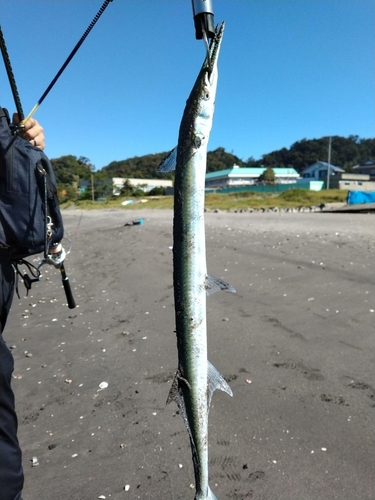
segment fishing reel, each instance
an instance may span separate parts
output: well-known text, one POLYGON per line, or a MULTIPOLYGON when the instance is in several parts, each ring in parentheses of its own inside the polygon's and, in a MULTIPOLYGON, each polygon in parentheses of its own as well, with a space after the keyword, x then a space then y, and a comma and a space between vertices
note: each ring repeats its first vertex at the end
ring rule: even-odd
POLYGON ((72 245, 70 241, 65 238, 64 237, 63 242, 65 239, 68 243, 68 248, 67 252, 61 242, 51 245, 50 248, 57 248, 61 244, 61 249, 57 252, 51 253, 53 252, 48 252, 45 257, 42 259, 37 267, 38 270, 45 264, 53 265, 55 268, 60 269, 60 268, 68 254, 71 252, 72 245))
POLYGON ((74 299, 70 285, 69 279, 66 273, 64 263, 66 256, 70 253, 72 246, 71 241, 64 238, 69 243, 69 247, 67 252, 62 245, 60 251, 53 253, 47 253, 47 255, 40 263, 37 268, 37 270, 39 273, 38 280, 40 275, 40 268, 45 264, 53 265, 56 268, 60 270, 61 278, 67 301, 68 307, 73 310, 76 306, 76 303, 74 299))

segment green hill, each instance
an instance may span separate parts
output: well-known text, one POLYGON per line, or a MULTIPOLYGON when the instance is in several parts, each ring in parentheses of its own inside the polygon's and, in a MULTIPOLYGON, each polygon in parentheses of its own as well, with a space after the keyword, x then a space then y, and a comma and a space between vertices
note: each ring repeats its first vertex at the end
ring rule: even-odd
MULTIPOLYGON (((262 159, 258 161, 249 161, 248 166, 262 165, 272 167, 278 166, 293 167, 299 172, 317 161, 327 161, 329 137, 322 137, 324 138, 310 140, 304 139, 295 143, 288 149, 286 148, 263 155, 262 159)), ((346 138, 338 136, 332 136, 331 145, 331 164, 342 168, 347 171, 350 171, 351 167, 359 163, 375 157, 375 139, 361 139, 357 136, 350 136, 346 138)))
MULTIPOLYGON (((108 166, 104 167, 101 171, 106 173, 110 177, 150 178, 173 178, 175 173, 159 173, 157 169, 162 160, 170 153, 165 151, 164 153, 152 154, 139 157, 135 157, 120 161, 111 162, 108 166)), ((208 152, 207 159, 207 171, 209 172, 229 168, 236 164, 242 166, 246 165, 239 158, 232 154, 225 152, 225 149, 220 147, 213 151, 208 152)))
MULTIPOLYGON (((213 151, 208 152, 207 159, 207 172, 211 172, 230 168, 235 164, 240 166, 293 167, 299 172, 317 161, 327 161, 329 137, 325 137, 318 139, 303 139, 295 143, 289 148, 285 148, 265 154, 258 160, 250 158, 245 162, 233 154, 226 152, 224 148, 220 147, 213 151)), ((361 139, 357 136, 350 136, 346 138, 333 135, 331 145, 331 163, 348 171, 354 165, 375 157, 375 139, 361 139)), ((103 169, 109 176, 147 178, 172 178, 174 174, 161 174, 156 171, 160 162, 169 152, 132 158, 125 160, 111 163, 103 169)))
MULTIPOLYGON (((250 158, 245 162, 233 154, 227 152, 221 147, 207 153, 207 172, 211 172, 230 168, 235 164, 241 166, 257 166, 274 167, 278 166, 293 167, 299 172, 310 165, 317 161, 327 161, 328 153, 328 137, 310 140, 304 139, 293 144, 289 149, 285 148, 263 155, 261 159, 257 160, 250 158)), ((169 152, 151 154, 112 162, 95 173, 95 179, 102 180, 112 177, 141 178, 174 178, 173 171, 167 174, 158 172, 157 168, 161 161, 167 156, 169 152)), ((331 164, 344 168, 347 172, 354 165, 366 160, 375 158, 375 139, 362 139, 357 136, 350 136, 346 138, 338 136, 332 136, 331 164)), ((80 181, 90 179, 92 166, 86 157, 77 157, 71 155, 51 160, 58 180, 58 184, 66 186, 76 184, 80 181)))

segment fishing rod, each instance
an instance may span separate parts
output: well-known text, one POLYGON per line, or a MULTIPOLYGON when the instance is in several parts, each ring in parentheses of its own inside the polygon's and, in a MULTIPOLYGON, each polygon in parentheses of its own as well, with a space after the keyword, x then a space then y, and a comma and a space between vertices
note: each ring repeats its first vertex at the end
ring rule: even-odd
POLYGON ((213 7, 212 0, 192 0, 192 4, 194 21, 196 34, 196 39, 205 39, 214 38, 215 34, 214 19, 213 7))
POLYGON ((196 39, 203 39, 206 48, 207 54, 207 59, 209 67, 211 67, 210 55, 209 38, 213 39, 215 36, 214 18, 212 0, 192 0, 193 15, 194 19, 196 39))
POLYGON ((69 279, 66 273, 64 262, 66 255, 71 251, 65 252, 64 248, 61 245, 61 249, 59 252, 45 255, 45 259, 42 260, 38 267, 38 271, 45 263, 52 264, 55 268, 60 270, 61 278, 67 301, 68 307, 73 310, 76 306, 70 285, 69 279))
POLYGON ((0 25, 0 46, 5 66, 8 78, 13 96, 17 111, 20 116, 24 116, 22 107, 16 84, 11 65, 9 56, 7 50, 1 27, 0 25))
MULTIPOLYGON (((54 78, 26 118, 25 119, 14 75, 12 69, 3 34, 0 25, 0 47, 4 61, 8 78, 16 107, 21 124, 14 128, 14 132, 24 127, 24 125, 33 115, 44 100, 80 47, 108 5, 108 4, 114 0, 105 0, 98 12, 80 39, 73 49, 64 63, 54 78)), ((67 300, 68 307, 72 309, 76 307, 76 304, 71 289, 69 280, 64 265, 64 258, 60 260, 56 255, 55 260, 52 256, 49 260, 54 266, 60 270, 63 285, 67 300)))
POLYGON ((63 64, 58 72, 38 101, 24 120, 22 120, 21 125, 27 122, 27 120, 31 118, 38 108, 42 103, 53 87, 58 79, 61 75, 78 50, 106 8, 110 2, 114 0, 105 0, 94 18, 84 33, 71 52, 66 60, 63 64))
MULTIPOLYGON (((13 96, 19 118, 21 122, 21 127, 17 127, 18 129, 22 128, 22 124, 26 123, 29 118, 30 118, 47 95, 55 83, 83 42, 107 6, 113 0, 106 0, 78 43, 77 44, 47 89, 39 100, 37 104, 25 119, 24 116, 21 101, 18 91, 16 81, 13 72, 12 67, 2 31, 0 25, 0 47, 13 96)), ((65 293, 69 309, 74 309, 76 305, 70 285, 69 279, 65 269, 64 260, 66 255, 63 247, 62 250, 56 254, 51 254, 41 263, 48 262, 52 264, 60 270, 61 278, 65 293)))

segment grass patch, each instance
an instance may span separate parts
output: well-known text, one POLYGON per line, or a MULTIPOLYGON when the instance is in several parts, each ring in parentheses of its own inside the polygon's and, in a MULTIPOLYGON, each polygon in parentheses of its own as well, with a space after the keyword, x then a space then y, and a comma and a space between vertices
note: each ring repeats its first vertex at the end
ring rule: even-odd
POLYGON ((312 206, 329 203, 340 202, 345 203, 347 191, 338 190, 311 191, 303 189, 290 189, 279 194, 273 193, 239 192, 228 194, 211 194, 206 196, 206 208, 212 209, 215 208, 225 210, 230 210, 252 208, 268 208, 272 207, 285 208, 290 208, 312 206))
MULTIPOLYGON (((285 191, 281 193, 263 193, 247 191, 227 194, 210 194, 206 195, 205 205, 207 209, 231 210, 235 210, 251 208, 271 208, 269 207, 288 208, 312 206, 323 204, 340 202, 345 203, 347 191, 335 189, 319 191, 311 191, 297 188, 285 191)), ((94 202, 87 200, 79 201, 75 203, 67 202, 61 205, 61 209, 75 207, 83 209, 97 209, 118 208, 126 210, 139 210, 144 208, 151 209, 173 209, 173 196, 161 196, 144 198, 148 200, 145 204, 134 198, 134 203, 123 206, 121 202, 130 198, 124 198, 108 199, 105 203, 94 202)))

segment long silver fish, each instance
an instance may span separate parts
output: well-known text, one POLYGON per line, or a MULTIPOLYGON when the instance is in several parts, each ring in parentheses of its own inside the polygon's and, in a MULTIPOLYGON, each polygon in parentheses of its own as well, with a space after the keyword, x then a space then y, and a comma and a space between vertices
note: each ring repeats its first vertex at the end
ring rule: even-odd
POLYGON ((173 271, 176 327, 178 354, 178 369, 167 402, 176 401, 182 415, 189 434, 192 452, 196 486, 195 500, 217 500, 208 483, 208 412, 212 394, 216 389, 220 389, 232 396, 232 391, 224 379, 207 359, 206 295, 219 290, 236 291, 222 280, 208 275, 206 267, 204 212, 205 182, 207 146, 212 125, 218 76, 217 64, 224 28, 224 23, 217 27, 215 36, 211 43, 205 60, 186 104, 180 127, 178 145, 162 163, 159 167, 159 171, 172 171, 175 167, 173 245, 173 271))

